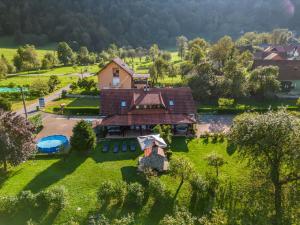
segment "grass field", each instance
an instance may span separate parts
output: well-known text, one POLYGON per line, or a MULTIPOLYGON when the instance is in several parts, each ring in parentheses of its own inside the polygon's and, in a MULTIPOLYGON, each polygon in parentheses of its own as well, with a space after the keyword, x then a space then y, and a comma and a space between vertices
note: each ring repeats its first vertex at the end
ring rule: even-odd
MULTIPOLYGON (((0 195, 15 195, 19 193, 23 190, 30 190, 37 192, 46 188, 64 185, 68 191, 68 204, 66 208, 60 212, 54 220, 53 224, 63 224, 71 220, 78 221, 83 224, 90 212, 94 212, 98 207, 96 196, 97 190, 101 182, 105 180, 123 180, 127 182, 143 182, 142 177, 136 173, 138 156, 142 155, 140 151, 133 153, 131 152, 114 154, 110 148, 110 153, 101 153, 101 142, 95 151, 86 156, 73 153, 65 160, 58 158, 41 158, 29 161, 15 168, 11 168, 8 176, 0 179, 0 195)), ((190 140, 183 138, 175 138, 172 145, 173 157, 177 157, 182 156, 188 158, 194 164, 195 170, 201 174, 208 172, 214 173, 213 169, 207 166, 207 163, 204 159, 207 154, 214 151, 223 155, 227 162, 221 170, 221 179, 227 179, 232 178, 233 181, 242 182, 247 176, 243 165, 239 163, 235 154, 229 156, 226 151, 226 143, 219 144, 204 143, 202 139, 196 139, 190 140)), ((149 199, 141 209, 136 209, 138 223, 141 224, 154 225, 163 217, 165 213, 170 213, 167 205, 154 205, 149 199)), ((180 192, 177 199, 180 205, 189 206, 190 202, 190 187, 186 181, 180 192)), ((180 182, 168 175, 164 175, 159 178, 167 185, 169 190, 174 194, 180 182)), ((118 216, 120 209, 114 209, 110 211, 110 216, 118 216)), ((22 224, 21 218, 15 218, 15 221, 10 221, 10 224, 22 224)), ((123 141, 119 140, 115 140, 111 144, 118 142, 120 145, 123 141)), ((136 140, 129 140, 126 142, 131 142, 136 140)))
MULTIPOLYGON (((16 53, 17 49, 20 45, 17 45, 13 40, 11 37, 1 37, 0 40, 0 55, 4 54, 3 55, 9 60, 12 60, 16 53)), ((36 47, 39 58, 42 59, 45 54, 54 50, 56 46, 56 44, 54 43, 50 43, 50 44, 43 46, 38 46, 36 47)))
POLYGON ((68 107, 72 107, 90 109, 95 109, 93 108, 99 109, 100 105, 100 101, 99 98, 66 98, 62 99, 59 99, 55 101, 47 103, 46 106, 46 108, 42 111, 49 113, 57 113, 54 109, 59 107, 62 105, 60 104, 65 104, 67 108, 68 107))

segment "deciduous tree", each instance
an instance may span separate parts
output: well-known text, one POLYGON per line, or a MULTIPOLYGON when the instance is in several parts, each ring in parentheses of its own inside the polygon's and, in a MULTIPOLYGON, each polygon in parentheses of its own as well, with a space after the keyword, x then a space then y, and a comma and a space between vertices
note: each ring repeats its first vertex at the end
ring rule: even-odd
POLYGON ((0 160, 4 166, 4 170, 7 171, 7 165, 9 164, 13 166, 16 166, 27 160, 35 151, 35 144, 33 138, 33 128, 30 123, 23 117, 12 112, 5 112, 0 110, 0 160))
POLYGON ((286 112, 284 109, 276 112, 271 111, 264 114, 243 114, 235 119, 229 134, 229 138, 232 144, 236 147, 239 154, 244 160, 248 161, 250 166, 260 171, 264 176, 266 180, 272 184, 274 192, 273 192, 275 215, 275 221, 277 225, 283 224, 283 217, 284 213, 282 201, 283 199, 283 188, 289 184, 300 180, 300 120, 286 112))

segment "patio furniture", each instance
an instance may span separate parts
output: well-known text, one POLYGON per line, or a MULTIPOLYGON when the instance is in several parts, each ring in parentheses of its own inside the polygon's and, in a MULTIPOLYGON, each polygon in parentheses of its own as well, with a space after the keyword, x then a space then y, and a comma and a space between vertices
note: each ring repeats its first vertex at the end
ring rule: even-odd
POLYGON ((122 145, 122 152, 126 152, 127 150, 127 145, 128 144, 124 143, 122 145))
POLYGON ((113 150, 114 153, 118 153, 119 151, 119 145, 117 144, 115 144, 113 150))
POLYGON ((136 145, 133 143, 131 143, 130 146, 130 151, 134 152, 135 150, 136 152, 136 145))
POLYGON ((103 147, 102 151, 106 153, 107 152, 109 151, 109 147, 108 143, 105 143, 103 146, 103 147))

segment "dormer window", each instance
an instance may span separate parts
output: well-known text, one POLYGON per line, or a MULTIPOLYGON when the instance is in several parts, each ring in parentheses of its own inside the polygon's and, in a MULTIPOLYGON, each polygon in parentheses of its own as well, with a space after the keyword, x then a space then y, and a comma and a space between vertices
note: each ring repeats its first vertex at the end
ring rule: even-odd
POLYGON ((121 107, 126 107, 127 105, 126 101, 121 101, 121 107))
POLYGON ((169 106, 174 106, 174 100, 169 100, 169 106))

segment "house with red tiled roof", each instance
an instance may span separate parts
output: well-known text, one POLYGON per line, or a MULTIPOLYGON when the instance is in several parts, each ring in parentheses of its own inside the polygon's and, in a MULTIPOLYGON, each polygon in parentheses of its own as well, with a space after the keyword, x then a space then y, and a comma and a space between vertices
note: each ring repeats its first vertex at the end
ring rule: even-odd
POLYGON ((150 75, 148 74, 138 74, 133 71, 124 61, 119 58, 114 58, 116 59, 113 59, 105 66, 98 72, 98 78, 99 86, 100 90, 105 89, 109 89, 114 88, 121 89, 142 88, 146 85, 147 85, 150 75))
POLYGON ((291 92, 296 94, 300 94, 300 60, 254 60, 253 68, 268 66, 277 66, 279 69, 279 73, 278 80, 281 81, 283 90, 285 92, 291 92))
POLYGON ((100 125, 107 128, 109 134, 119 133, 124 136, 133 131, 137 132, 141 135, 150 133, 155 125, 172 125, 174 133, 187 135, 196 123, 196 109, 192 94, 191 89, 187 87, 182 87, 180 88, 154 88, 132 89, 105 89, 101 90, 101 105, 100 114, 103 118, 103 119, 100 125))

